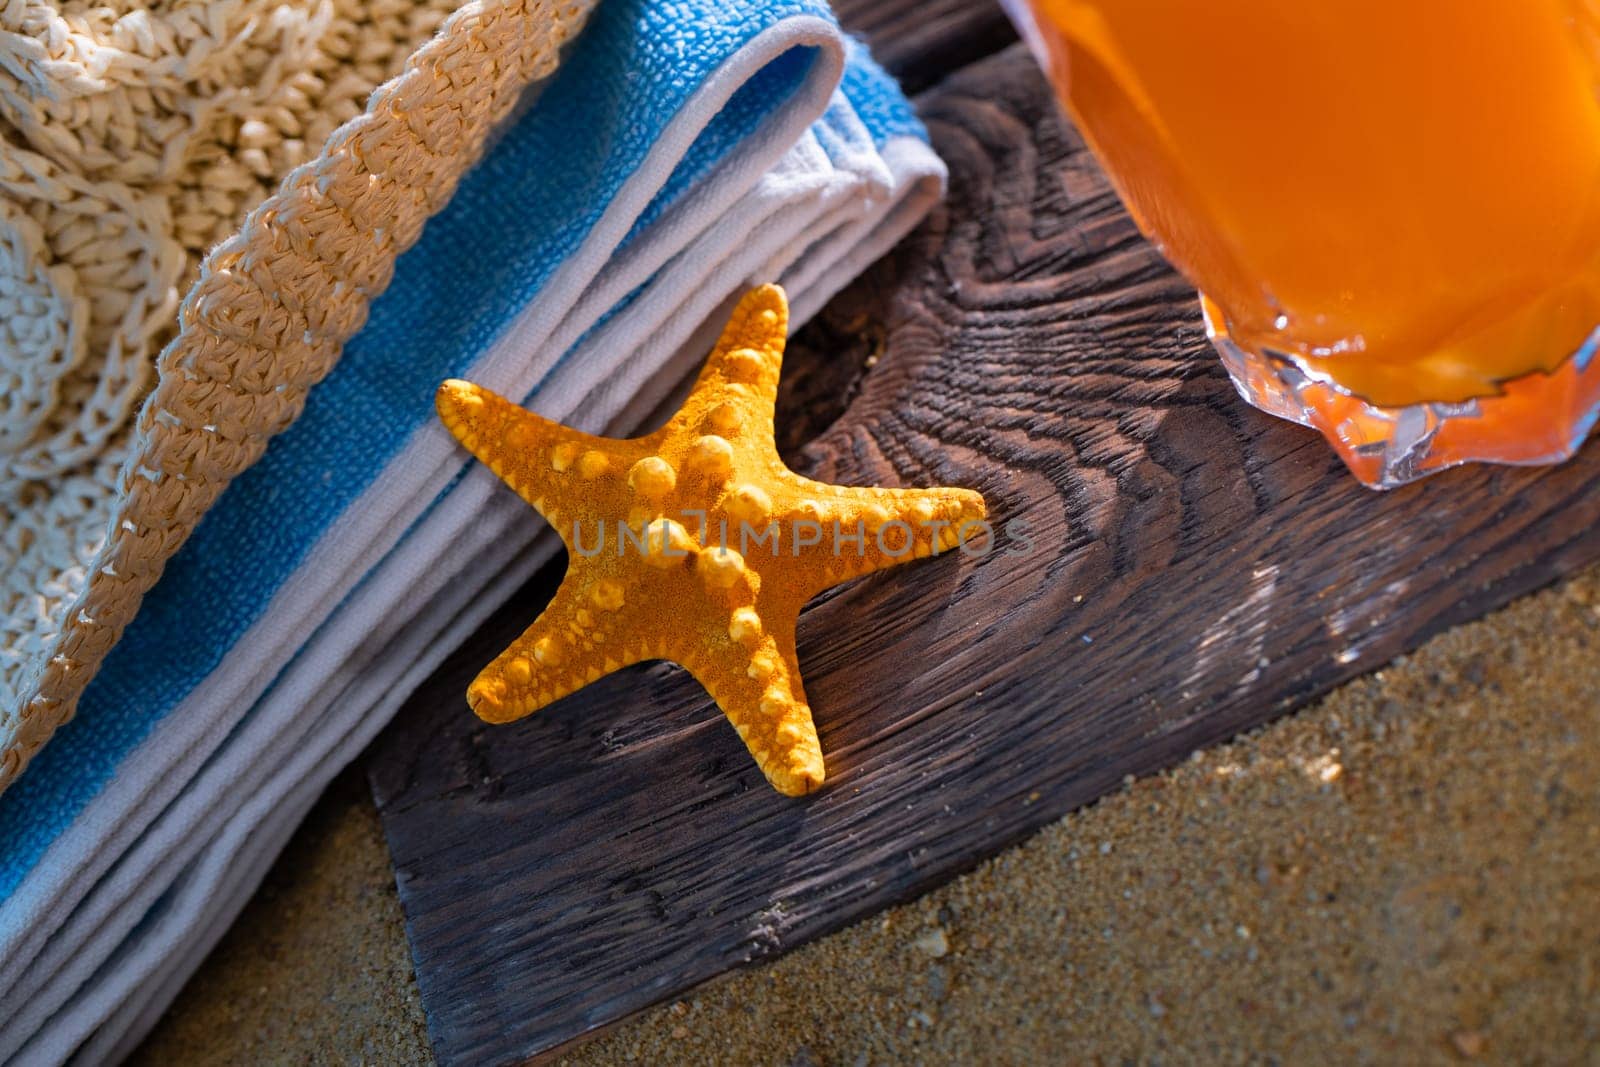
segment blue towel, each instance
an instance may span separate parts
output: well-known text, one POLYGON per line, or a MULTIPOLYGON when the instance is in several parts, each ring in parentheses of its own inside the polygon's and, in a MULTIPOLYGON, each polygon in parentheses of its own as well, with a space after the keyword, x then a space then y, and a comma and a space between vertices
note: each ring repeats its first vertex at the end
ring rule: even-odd
POLYGON ((68 723, 0 802, 0 1058, 99 1060, 125 1051, 153 1022, 234 916, 325 782, 365 745, 414 686, 554 549, 549 530, 449 440, 433 416, 432 392, 444 377, 470 377, 563 422, 617 434, 638 428, 705 353, 726 309, 744 288, 775 279, 788 288, 797 324, 916 223, 939 196, 945 174, 901 92, 837 26, 825 3, 603 0, 569 57, 429 224, 332 374, 312 392, 302 417, 231 487, 170 565, 68 723))

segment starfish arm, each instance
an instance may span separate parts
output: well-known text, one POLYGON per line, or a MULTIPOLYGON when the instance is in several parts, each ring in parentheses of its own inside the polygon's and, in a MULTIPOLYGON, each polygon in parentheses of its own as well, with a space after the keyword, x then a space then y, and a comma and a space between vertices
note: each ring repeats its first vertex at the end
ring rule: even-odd
POLYGON ((616 465, 619 442, 577 431, 530 412, 488 388, 453 378, 442 383, 436 393, 436 408, 450 433, 567 538, 568 515, 572 503, 581 498, 583 481, 616 465))
POLYGON ((796 608, 785 604, 780 611, 769 605, 758 616, 753 608, 742 609, 732 617, 728 640, 715 643, 733 649, 732 655, 691 648, 676 656, 708 691, 734 727, 768 781, 783 795, 800 796, 819 788, 825 776, 821 745, 803 689, 795 647, 796 608))
POLYGON ((468 688, 468 703, 479 717, 491 723, 509 722, 535 712, 604 675, 660 654, 646 639, 632 639, 632 617, 620 610, 626 599, 625 586, 614 579, 588 577, 577 568, 570 569, 550 603, 533 624, 480 673, 468 688))
POLYGON ((980 493, 961 488, 897 489, 844 487, 806 481, 807 497, 800 502, 798 521, 809 519, 822 530, 818 541, 803 551, 817 560, 811 595, 847 580, 924 557, 950 551, 978 536, 986 521, 986 505, 980 493))
POLYGON ((682 409, 669 420, 667 434, 686 437, 711 433, 728 440, 738 440, 745 451, 753 444, 776 457, 772 424, 788 321, 787 303, 782 288, 768 284, 747 293, 737 304, 682 409))

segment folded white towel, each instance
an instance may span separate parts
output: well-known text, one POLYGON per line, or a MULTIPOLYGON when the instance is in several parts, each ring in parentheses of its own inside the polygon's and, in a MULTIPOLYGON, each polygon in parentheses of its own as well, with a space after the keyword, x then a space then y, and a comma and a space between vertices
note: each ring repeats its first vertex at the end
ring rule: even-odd
POLYGON ((226 495, 173 563, 69 724, 0 802, 0 1054, 30 1063, 119 1057, 147 1030, 230 922, 326 782, 371 740, 407 694, 557 547, 554 535, 483 467, 470 462, 431 414, 432 387, 443 377, 467 376, 548 416, 595 432, 621 434, 638 428, 703 357, 733 302, 750 285, 776 280, 788 288, 797 325, 918 221, 939 195, 945 175, 897 90, 817 5, 715 5, 707 0, 694 61, 640 61, 683 29, 647 4, 604 3, 577 50, 532 108, 518 119, 398 268, 395 282, 302 417, 226 495), (617 101, 650 93, 655 127, 622 104, 577 124, 596 99, 617 101), (562 159, 572 172, 529 175, 562 159))

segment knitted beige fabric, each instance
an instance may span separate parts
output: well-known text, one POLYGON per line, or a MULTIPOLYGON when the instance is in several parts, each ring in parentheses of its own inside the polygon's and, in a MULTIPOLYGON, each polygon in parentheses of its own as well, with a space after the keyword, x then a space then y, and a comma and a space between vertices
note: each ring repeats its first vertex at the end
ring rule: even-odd
POLYGON ((156 0, 155 5, 0 0, 0 789, 4 788, 65 718, 163 568, 225 486, 298 416, 308 389, 326 374, 427 217, 439 209, 525 85, 554 71, 562 44, 581 27, 594 0, 471 0, 447 18, 453 0, 156 0))

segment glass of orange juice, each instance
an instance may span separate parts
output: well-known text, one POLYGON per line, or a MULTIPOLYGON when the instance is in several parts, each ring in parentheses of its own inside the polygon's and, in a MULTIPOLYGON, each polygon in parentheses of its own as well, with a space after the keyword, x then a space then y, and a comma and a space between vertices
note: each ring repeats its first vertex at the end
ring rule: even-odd
POLYGON ((1067 107, 1141 228, 1198 288, 1208 329, 1241 395, 1255 406, 1320 430, 1364 484, 1389 488, 1463 461, 1551 464, 1574 454, 1600 410, 1600 0, 1006 0, 1067 107))

